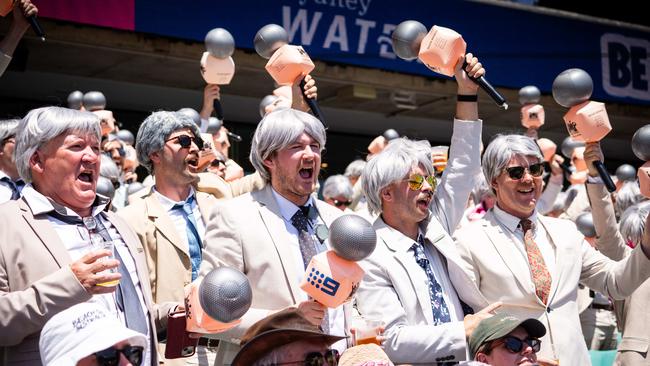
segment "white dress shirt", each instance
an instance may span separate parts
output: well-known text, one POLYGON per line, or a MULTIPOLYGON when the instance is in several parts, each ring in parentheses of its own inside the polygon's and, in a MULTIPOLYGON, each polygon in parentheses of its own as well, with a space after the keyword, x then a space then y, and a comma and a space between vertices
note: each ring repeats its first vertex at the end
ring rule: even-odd
MULTIPOLYGON (((174 209, 175 204, 183 204, 190 197, 195 196, 195 192, 192 187, 189 194, 184 201, 177 202, 172 200, 158 192, 154 186, 153 191, 163 208, 169 215, 180 238, 183 242, 188 243, 186 219, 184 213, 178 209, 174 209)), ((191 205, 193 215, 197 225, 196 229, 200 237, 200 241, 202 244, 205 234, 205 225, 195 197, 191 205)))
MULTIPOLYGON (((293 225, 291 219, 299 208, 298 206, 283 197, 274 190, 272 191, 281 213, 287 230, 290 235, 291 239, 290 245, 292 249, 292 253, 294 257, 293 261, 296 265, 296 271, 299 275, 294 279, 296 283, 300 283, 304 277, 305 269, 299 243, 299 235, 298 231, 293 225)), ((343 307, 333 308, 328 309, 329 323, 329 334, 336 335, 345 336, 345 321, 343 307)), ((328 250, 326 242, 320 242, 314 234, 314 228, 320 224, 325 224, 319 215, 309 228, 310 232, 316 243, 316 250, 319 254, 328 250)), ((333 347, 342 352, 346 347, 346 339, 334 343, 333 347)), ((308 296, 306 292, 302 292, 302 297, 297 301, 303 301, 308 300, 308 296)), ((315 207, 315 202, 311 196, 305 205, 310 205, 315 207)))
MULTIPOLYGON (((47 214, 48 221, 52 224, 55 231, 66 248, 73 262, 79 259, 89 252, 96 249, 90 241, 90 235, 87 229, 80 225, 71 225, 47 214)), ((118 251, 135 287, 145 318, 149 319, 148 313, 134 261, 121 236, 109 221, 99 215, 107 204, 103 203, 93 206, 92 211, 92 216, 101 221, 107 230, 114 244, 114 249, 118 251)), ((81 218, 78 214, 64 206, 57 205, 56 209, 52 201, 34 189, 30 183, 22 191, 23 196, 35 216, 56 210, 63 215, 81 218)), ((109 314, 113 314, 126 326, 125 314, 118 307, 114 293, 93 295, 90 301, 95 302, 107 309, 109 314)), ((150 347, 147 347, 142 365, 151 365, 150 347)), ((151 344, 150 329, 147 330, 147 344, 151 344)))

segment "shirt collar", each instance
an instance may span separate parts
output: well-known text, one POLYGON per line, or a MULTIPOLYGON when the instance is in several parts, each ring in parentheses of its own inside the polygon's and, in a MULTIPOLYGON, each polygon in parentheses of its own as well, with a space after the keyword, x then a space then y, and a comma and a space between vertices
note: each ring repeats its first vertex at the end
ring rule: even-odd
MULTIPOLYGON (((45 214, 54 211, 66 216, 81 217, 71 209, 56 202, 45 196, 33 188, 31 183, 26 185, 22 191, 22 195, 31 209, 34 216, 41 214, 45 214)), ((101 196, 97 195, 92 207, 92 217, 96 216, 104 210, 109 201, 101 196)))
MULTIPOLYGON (((398 230, 385 223, 380 215, 379 219, 384 223, 382 235, 386 241, 390 242, 392 246, 404 251, 409 251, 414 244, 419 242, 410 238, 398 230)), ((426 238, 420 227, 418 229, 418 235, 422 235, 423 238, 426 238)))
MULTIPOLYGON (((170 199, 162 194, 156 190, 155 185, 152 189, 165 211, 171 211, 175 205, 180 204, 184 204, 191 197, 195 195, 195 190, 191 186, 188 196, 183 201, 177 202, 170 199)), ((192 206, 193 208, 197 200, 192 201, 192 206)))
MULTIPOLYGON (((519 227, 521 219, 508 213, 503 210, 499 208, 498 204, 495 204, 492 210, 497 220, 510 231, 514 233, 517 229, 521 230, 519 227)), ((527 218, 531 221, 535 228, 537 221, 537 212, 535 208, 532 215, 527 218)))
MULTIPOLYGON (((291 222, 291 219, 296 212, 300 208, 292 202, 288 200, 277 192, 272 188, 271 189, 272 193, 280 210, 282 216, 286 221, 291 222)), ((314 206, 313 198, 310 196, 305 204, 305 207, 309 205, 314 206)))

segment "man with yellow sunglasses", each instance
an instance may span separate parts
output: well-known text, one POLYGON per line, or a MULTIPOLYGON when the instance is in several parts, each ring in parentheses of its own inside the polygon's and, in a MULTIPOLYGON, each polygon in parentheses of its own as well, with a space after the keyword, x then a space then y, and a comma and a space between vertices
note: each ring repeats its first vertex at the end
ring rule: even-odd
POLYGON ((480 297, 478 290, 459 266, 460 259, 450 236, 462 217, 470 192, 480 171, 480 146, 482 122, 479 118, 476 100, 477 86, 468 76, 479 77, 486 72, 476 58, 468 53, 465 58, 467 65, 464 69, 457 68, 455 75, 458 85, 458 99, 448 164, 438 185, 431 157, 431 147, 427 141, 393 140, 386 148, 367 163, 362 176, 363 188, 371 213, 380 215, 373 224, 378 236, 377 246, 373 254, 361 263, 367 273, 355 296, 359 312, 363 317, 381 319, 386 323, 384 349, 394 363, 419 364, 437 364, 456 363, 467 359, 467 338, 482 318, 490 317, 490 311, 500 305, 493 305, 475 314, 462 303, 475 299, 459 299, 455 288, 466 287, 464 294, 473 290, 473 296, 480 297))

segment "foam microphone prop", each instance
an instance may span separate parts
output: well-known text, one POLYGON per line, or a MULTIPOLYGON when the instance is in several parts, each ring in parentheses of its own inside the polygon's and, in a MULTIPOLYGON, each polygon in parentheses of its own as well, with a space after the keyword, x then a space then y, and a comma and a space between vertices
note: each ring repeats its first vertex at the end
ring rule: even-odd
POLYGON ((615 174, 619 182, 630 181, 632 181, 636 179, 636 170, 632 165, 628 164, 624 164, 620 166, 616 170, 615 174))
POLYGON ((392 129, 387 129, 383 134, 382 136, 386 139, 387 142, 389 142, 400 137, 399 133, 396 130, 392 129))
MULTIPOLYGON (((33 15, 26 18, 37 37, 41 39, 41 41, 45 41, 45 34, 36 15, 33 15)), ((0 16, 4 17, 11 12, 14 8, 14 0, 0 0, 0 16)), ((21 11, 21 9, 17 9, 14 11, 21 11)))
MULTIPOLYGON (((235 44, 234 39, 228 31, 222 28, 215 28, 206 34, 205 41, 207 52, 204 52, 200 61, 201 67, 201 73, 205 81, 210 84, 225 85, 229 84, 235 72, 235 66, 232 58, 235 48, 235 44)), ((219 99, 215 99, 213 104, 216 116, 219 120, 223 120, 223 110, 219 99)))
POLYGON ((68 95, 67 100, 68 108, 77 110, 81 110, 83 101, 83 93, 77 90, 72 92, 68 95))
POLYGON ((361 260, 372 254, 375 248, 377 239, 375 230, 369 222, 357 215, 344 215, 334 220, 329 229, 329 245, 331 249, 313 257, 307 267, 300 287, 316 301, 330 308, 335 308, 349 300, 356 290, 364 274, 363 270, 356 262, 361 260))
POLYGON ((200 127, 201 125, 201 116, 195 109, 187 107, 186 108, 182 108, 175 112, 183 115, 191 119, 196 125, 200 127))
POLYGON ((91 111, 104 110, 106 106, 107 102, 105 97, 103 93, 98 91, 89 91, 83 95, 83 106, 87 111, 91 111))
POLYGON ((307 104, 316 118, 318 118, 325 127, 327 126, 323 115, 316 100, 306 97, 304 88, 305 84, 304 77, 312 71, 315 66, 308 55, 302 47, 288 44, 289 40, 286 30, 277 24, 268 24, 260 29, 255 36, 254 41, 255 50, 262 57, 269 60, 265 67, 267 71, 279 85, 292 85, 297 78, 301 77, 300 88, 304 99, 307 104))
POLYGON ((638 169, 637 175, 639 180, 640 192, 646 197, 650 198, 650 124, 647 124, 636 131, 632 139, 632 149, 634 154, 640 159, 647 162, 638 169))
MULTIPOLYGON (((599 102, 589 101, 593 90, 593 82, 590 76, 581 69, 574 68, 563 71, 555 79, 552 86, 552 93, 556 102, 562 106, 569 108, 568 112, 563 116, 568 132, 574 140, 588 142, 597 142, 604 138, 612 129, 604 104, 599 102)), ((616 188, 603 163, 597 160, 594 165, 609 192, 614 192, 616 188)))
POLYGON ((522 105, 521 110, 521 123, 526 128, 532 128, 539 129, 544 124, 545 116, 544 108, 539 103, 541 93, 537 87, 532 85, 530 86, 525 86, 519 90, 519 100, 522 105))
MULTIPOLYGON (((392 35, 392 42, 395 53, 401 58, 407 60, 418 58, 430 69, 436 72, 450 77, 454 75, 458 58, 465 55, 467 46, 461 35, 453 30, 445 27, 435 26, 428 32, 423 24, 413 20, 407 20, 397 26, 392 35)), ((482 76, 478 78, 470 78, 475 82, 503 109, 508 109, 505 98, 482 76)))
POLYGON ((118 139, 131 146, 134 146, 135 142, 135 138, 132 132, 128 130, 124 129, 117 131, 117 134, 118 139))
POLYGON ((96 186, 96 193, 103 196, 109 198, 111 201, 114 197, 115 193, 115 189, 111 180, 103 176, 100 176, 97 181, 96 186))
POLYGON ((586 212, 579 215, 576 219, 575 223, 578 230, 584 235, 586 240, 590 242, 590 245, 594 241, 597 235, 593 221, 592 213, 586 212))
POLYGON ((203 278, 199 278, 185 288, 186 331, 207 334, 223 332, 241 323, 240 319, 250 308, 252 301, 252 290, 247 277, 236 269, 228 267, 220 267, 211 271, 203 278))

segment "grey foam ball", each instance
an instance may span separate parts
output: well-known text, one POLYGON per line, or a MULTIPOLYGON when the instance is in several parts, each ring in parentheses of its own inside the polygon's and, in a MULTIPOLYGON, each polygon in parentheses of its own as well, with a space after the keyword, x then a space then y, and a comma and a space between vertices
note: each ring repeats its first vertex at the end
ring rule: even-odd
POLYGON ((83 93, 77 90, 72 92, 68 95, 67 100, 68 108, 78 110, 80 110, 83 102, 83 93))
POLYGON ((226 30, 222 28, 215 28, 210 31, 206 34, 204 42, 207 50, 211 55, 217 58, 222 59, 229 57, 234 53, 235 47, 235 42, 233 36, 226 30))
POLYGON ((536 86, 531 85, 523 87, 519 91, 519 101, 522 105, 531 104, 537 104, 540 100, 541 94, 539 89, 536 86))
POLYGON ((568 158, 571 158, 573 154, 574 149, 578 147, 584 147, 585 143, 580 141, 576 141, 574 140, 570 137, 566 137, 563 141, 561 145, 561 151, 564 156, 568 158))
POLYGON ((342 258, 352 261, 359 261, 372 254, 376 246, 377 239, 375 230, 369 222, 360 216, 348 214, 339 217, 332 223, 329 229, 329 239, 330 247, 342 258))
POLYGON ((137 182, 135 182, 128 184, 127 190, 127 194, 130 195, 135 193, 145 188, 145 187, 142 183, 135 181, 137 182))
POLYGON ((191 108, 182 108, 177 111, 177 113, 184 115, 188 117, 196 124, 200 127, 201 125, 201 119, 200 115, 195 109, 191 108))
POLYGON ((264 58, 269 59, 276 50, 289 42, 289 38, 285 29, 276 24, 268 24, 260 29, 255 36, 254 41, 254 46, 257 53, 264 58))
POLYGON ((588 73, 581 69, 573 68, 564 71, 556 77, 552 85, 552 93, 556 102, 562 106, 568 108, 586 101, 591 97, 593 90, 593 82, 588 73))
POLYGON ((113 199, 115 194, 115 189, 112 182, 108 178, 101 176, 100 176, 97 181, 96 188, 96 193, 101 195, 110 199, 113 199))
POLYGON ((618 180, 622 182, 625 181, 632 181, 636 180, 637 172, 636 170, 632 165, 628 164, 623 164, 617 168, 616 173, 615 173, 618 180))
POLYGON ((390 141, 396 139, 400 137, 398 132, 396 130, 392 129, 388 129, 383 133, 383 137, 388 141, 390 141))
POLYGON ((579 215, 576 219, 575 223, 579 231, 586 237, 591 238, 596 237, 596 231, 594 226, 592 214, 587 212, 588 213, 583 213, 579 215))
POLYGON ((637 130, 633 136, 632 141, 632 149, 635 155, 640 159, 644 161, 650 161, 650 124, 644 126, 637 130))
POLYGON ((260 116, 263 117, 267 114, 265 110, 267 106, 275 102, 278 98, 276 95, 266 95, 261 101, 259 107, 260 116))
POLYGON ((215 117, 210 117, 209 120, 208 126, 206 132, 210 134, 214 134, 218 133, 222 126, 222 121, 221 121, 215 117))
POLYGON ((209 272, 203 279, 199 287, 199 301, 203 309, 207 315, 216 320, 223 323, 228 323, 240 318, 248 311, 252 302, 252 290, 248 278, 241 272, 233 268, 227 267, 219 267, 209 272))
POLYGON ((399 57, 406 60, 411 60, 418 57, 421 42, 427 33, 427 29, 422 23, 412 20, 408 20, 400 23, 395 29, 392 34, 392 41, 394 52, 399 57))
POLYGON ((122 141, 128 144, 129 145, 134 146, 135 140, 135 138, 132 132, 128 130, 124 129, 123 130, 119 130, 117 133, 117 138, 122 141))
POLYGON ((85 93, 83 97, 83 104, 86 110, 91 111, 101 110, 105 109, 107 102, 105 97, 103 93, 98 91, 90 91, 85 93))

